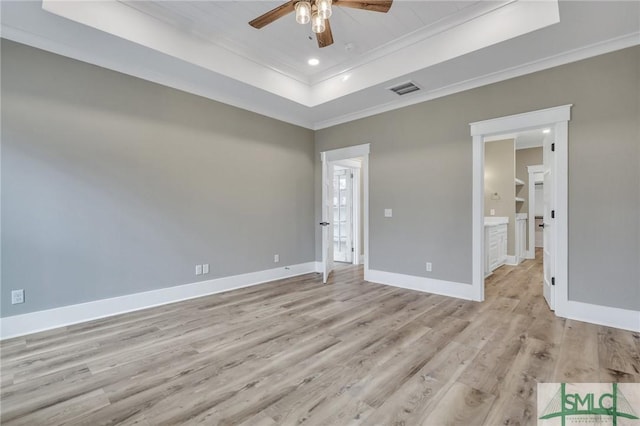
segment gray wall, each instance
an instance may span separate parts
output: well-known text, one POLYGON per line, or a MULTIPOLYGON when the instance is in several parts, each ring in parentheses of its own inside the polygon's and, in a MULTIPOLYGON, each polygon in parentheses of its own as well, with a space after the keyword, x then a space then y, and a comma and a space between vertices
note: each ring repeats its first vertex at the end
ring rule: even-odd
POLYGON ((484 182, 485 186, 484 202, 485 216, 490 216, 491 209, 495 210, 495 216, 507 217, 509 221, 507 227, 507 255, 515 256, 515 213, 516 209, 515 196, 515 152, 514 139, 485 142, 485 156, 484 160, 485 174, 484 182), (497 198, 494 194, 498 193, 497 198))
POLYGON ((7 316, 225 276, 256 271, 314 260, 313 132, 232 107, 70 59, 2 40, 2 178, 2 316, 7 316), (10 306, 10 289, 25 288, 26 304, 10 306), (195 277, 193 266, 204 263, 211 264, 211 274, 195 277), (280 264, 273 264, 273 254, 280 254, 280 264))
MULTIPOLYGON (((576 301, 630 309, 640 309, 640 111, 639 107, 640 79, 640 46, 631 48, 520 77, 329 128, 316 132, 316 152, 370 142, 370 267, 374 269, 466 283, 471 283, 471 227, 472 151, 469 123, 492 118, 573 103, 571 120, 569 124, 569 298, 576 301), (384 207, 394 208, 394 218, 385 220, 382 216, 384 207), (428 260, 433 261, 433 273, 425 272, 423 263, 428 260)), ((319 158, 316 154, 316 220, 320 213, 320 189, 319 158)), ((316 229, 316 259, 320 258, 319 234, 316 229)))

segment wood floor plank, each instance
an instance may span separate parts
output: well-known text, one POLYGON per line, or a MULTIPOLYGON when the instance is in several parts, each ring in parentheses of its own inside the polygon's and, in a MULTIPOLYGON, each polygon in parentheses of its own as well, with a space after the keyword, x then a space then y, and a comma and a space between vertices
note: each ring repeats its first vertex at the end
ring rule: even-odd
POLYGON ((127 425, 187 424, 252 425, 418 425, 535 424, 536 383, 567 381, 640 381, 640 334, 558 318, 548 308, 542 296, 542 262, 538 259, 497 269, 486 281, 485 302, 477 303, 366 282, 362 278, 362 267, 339 266, 327 284, 322 284, 320 274, 309 274, 38 333, 0 342, 0 421, 4 424, 76 424, 127 425))
POLYGON ((598 327, 594 325, 572 320, 566 320, 565 331, 561 346, 560 356, 555 369, 555 376, 558 382, 580 382, 599 381, 599 371, 598 327))
POLYGON ((433 406, 433 410, 427 415, 422 424, 433 425, 481 425, 488 414, 495 396, 473 388, 461 383, 455 382, 445 395, 433 406))
POLYGON ((600 327, 598 334, 598 342, 600 373, 601 380, 604 382, 612 382, 610 381, 640 383, 640 352, 637 348, 635 339, 633 335, 622 331, 606 327, 600 327))

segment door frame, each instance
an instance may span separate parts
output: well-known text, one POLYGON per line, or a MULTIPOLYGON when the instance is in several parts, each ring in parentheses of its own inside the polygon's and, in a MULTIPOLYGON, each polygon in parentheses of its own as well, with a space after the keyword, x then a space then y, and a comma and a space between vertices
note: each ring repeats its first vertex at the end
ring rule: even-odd
MULTIPOLYGON (((321 166, 324 171, 325 162, 334 163, 356 158, 361 158, 360 177, 362 180, 363 191, 360 195, 363 200, 363 221, 364 265, 364 279, 367 280, 369 275, 369 163, 370 143, 364 144, 320 152, 321 166)), ((320 197, 320 202, 321 209, 324 208, 325 201, 321 192, 320 197)), ((324 270, 324 262, 320 262, 321 271, 324 270)), ((322 246, 323 242, 321 236, 321 254, 323 249, 322 246)))
POLYGON ((511 133, 543 127, 553 127, 555 136, 555 150, 556 174, 554 182, 555 190, 555 211, 556 241, 554 257, 555 261, 555 313, 559 316, 566 316, 568 305, 568 123, 571 117, 571 104, 470 123, 470 128, 472 139, 472 175, 473 179, 472 192, 472 278, 473 298, 477 301, 484 301, 484 275, 483 270, 484 260, 484 138, 503 133, 511 133))

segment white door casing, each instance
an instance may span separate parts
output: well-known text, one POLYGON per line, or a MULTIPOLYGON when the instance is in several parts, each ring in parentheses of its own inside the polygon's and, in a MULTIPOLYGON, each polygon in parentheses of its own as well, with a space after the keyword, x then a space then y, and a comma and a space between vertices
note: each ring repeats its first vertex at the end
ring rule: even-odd
POLYGON ((554 181, 555 217, 554 221, 555 235, 555 246, 553 251, 555 274, 554 302, 556 315, 566 317, 569 305, 568 293, 568 122, 571 116, 571 104, 519 114, 471 123, 473 178, 472 201, 472 284, 474 300, 484 301, 484 141, 484 137, 545 127, 551 128, 554 135, 555 150, 554 154, 555 160, 554 181))

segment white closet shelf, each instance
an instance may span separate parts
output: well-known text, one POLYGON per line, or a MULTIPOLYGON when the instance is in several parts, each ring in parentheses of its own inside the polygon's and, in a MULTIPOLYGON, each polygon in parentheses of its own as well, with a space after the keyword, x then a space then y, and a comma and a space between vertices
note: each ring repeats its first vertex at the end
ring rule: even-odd
POLYGON ((525 184, 526 183, 522 180, 517 178, 515 178, 515 185, 520 186, 525 184))

